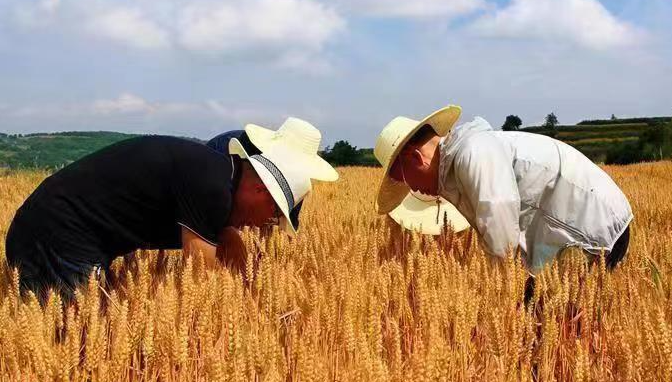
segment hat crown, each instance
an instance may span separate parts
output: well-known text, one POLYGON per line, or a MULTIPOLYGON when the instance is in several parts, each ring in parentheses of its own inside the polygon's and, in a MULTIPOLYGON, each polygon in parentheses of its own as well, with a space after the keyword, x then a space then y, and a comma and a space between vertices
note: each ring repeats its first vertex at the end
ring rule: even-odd
POLYGON ((298 118, 289 117, 280 127, 275 133, 273 139, 282 143, 288 147, 296 150, 305 154, 317 154, 321 140, 321 132, 311 124, 298 118))
POLYGON ((273 171, 270 172, 274 176, 285 193, 289 191, 292 200, 287 207, 291 210, 312 190, 312 184, 310 178, 300 167, 295 165, 297 158, 295 158, 294 153, 290 150, 279 148, 270 152, 257 155, 266 159, 278 170, 279 174, 273 171), (289 188, 286 191, 285 187, 289 188))
POLYGON ((246 125, 245 130, 250 140, 261 152, 266 153, 277 148, 295 153, 297 159, 294 164, 302 167, 308 172, 310 177, 317 180, 332 181, 338 179, 338 174, 332 166, 318 155, 322 136, 319 130, 311 124, 298 118, 288 117, 278 130, 273 130, 260 126, 252 124, 246 125))
POLYGON ((378 137, 374 150, 374 155, 383 167, 387 167, 396 149, 407 140, 408 136, 417 126, 420 122, 409 118, 400 116, 395 118, 387 124, 378 137))

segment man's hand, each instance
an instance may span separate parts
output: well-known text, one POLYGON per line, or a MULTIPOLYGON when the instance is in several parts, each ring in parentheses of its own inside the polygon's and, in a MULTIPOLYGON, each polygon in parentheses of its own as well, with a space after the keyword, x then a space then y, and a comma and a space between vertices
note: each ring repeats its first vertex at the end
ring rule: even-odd
POLYGON ((217 258, 228 267, 236 269, 241 272, 245 271, 247 255, 247 250, 238 230, 231 227, 225 227, 220 233, 220 244, 217 248, 217 258))
POLYGON ((182 248, 183 252, 186 256, 203 255, 205 264, 208 269, 213 269, 218 265, 216 259, 217 247, 209 243, 188 228, 182 227, 182 248))

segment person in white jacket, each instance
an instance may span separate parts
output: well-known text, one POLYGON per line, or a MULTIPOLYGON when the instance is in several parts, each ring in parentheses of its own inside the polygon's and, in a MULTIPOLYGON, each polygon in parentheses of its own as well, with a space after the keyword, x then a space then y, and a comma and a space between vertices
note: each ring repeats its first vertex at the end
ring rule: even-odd
MULTIPOLYGON (((386 126, 377 141, 374 154, 386 171, 377 196, 377 209, 380 214, 395 213, 395 220, 417 220, 415 226, 424 232, 437 230, 427 226, 443 224, 443 219, 427 219, 436 214, 437 204, 426 203, 425 211, 405 211, 402 201, 409 197, 409 192, 425 194, 451 203, 477 232, 487 254, 502 257, 509 251, 521 250, 526 267, 534 276, 561 251, 568 247, 579 247, 596 257, 605 252, 607 265, 612 269, 625 255, 629 240, 629 225, 633 217, 627 198, 611 178, 599 167, 571 146, 546 136, 522 132, 505 132, 494 129, 484 118, 477 117, 472 121, 452 128, 462 112, 458 106, 448 106, 420 121, 398 116, 386 126)), ((463 217, 453 214, 448 220, 458 220, 463 217)))

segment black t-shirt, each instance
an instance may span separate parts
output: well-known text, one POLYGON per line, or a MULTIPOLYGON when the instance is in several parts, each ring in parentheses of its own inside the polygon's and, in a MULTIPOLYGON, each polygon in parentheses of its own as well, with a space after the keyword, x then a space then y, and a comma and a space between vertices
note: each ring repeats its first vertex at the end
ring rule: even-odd
POLYGON ((21 236, 29 235, 35 240, 49 247, 64 258, 106 264, 117 256, 138 249, 171 249, 181 247, 181 225, 188 228, 212 244, 217 244, 219 231, 227 225, 235 185, 234 166, 230 156, 221 154, 202 144, 174 137, 152 136, 130 139, 117 143, 76 161, 44 180, 19 210, 15 219, 21 236))

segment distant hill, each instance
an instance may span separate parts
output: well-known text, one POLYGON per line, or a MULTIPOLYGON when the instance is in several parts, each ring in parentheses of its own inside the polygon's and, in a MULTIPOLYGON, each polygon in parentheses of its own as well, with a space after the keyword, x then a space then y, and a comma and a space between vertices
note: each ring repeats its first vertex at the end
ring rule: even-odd
MULTIPOLYGON (((41 168, 54 169, 62 167, 80 158, 119 141, 139 136, 139 134, 129 134, 105 131, 74 131, 72 132, 42 133, 11 135, 0 133, 0 167, 17 168, 41 168)), ((188 139, 203 142, 195 138, 184 137, 188 139)))
MULTIPOLYGON (((638 118, 582 121, 576 125, 562 125, 552 129, 541 126, 530 126, 520 130, 550 136, 572 145, 592 160, 599 163, 629 163, 644 160, 655 160, 672 157, 672 136, 672 117, 657 117, 653 118, 638 118)), ((86 155, 116 142, 138 136, 138 135, 113 132, 97 131, 95 132, 70 132, 11 135, 0 133, 0 168, 41 168, 56 169, 68 164, 86 155)), ((348 165, 379 166, 373 154, 373 149, 353 147, 343 140, 343 148, 355 153, 346 155, 347 160, 352 154, 356 159, 345 161, 348 165)), ((344 165, 338 161, 332 148, 327 147, 327 151, 319 153, 335 165, 344 165)))
POLYGON ((0 167, 21 168, 35 167, 40 168, 59 168, 99 149, 119 141, 138 136, 136 135, 113 132, 97 131, 99 132, 74 132, 46 133, 19 135, 9 135, 0 133, 0 167))
POLYGON ((672 123, 672 117, 656 117, 652 118, 638 118, 582 121, 575 125, 560 125, 553 129, 541 126, 534 126, 524 127, 521 131, 547 135, 571 145, 595 162, 610 162, 615 149, 621 146, 637 146, 643 136, 648 137, 653 130, 672 123))
POLYGON ((626 124, 633 124, 644 123, 649 125, 658 124, 663 123, 661 124, 669 123, 672 119, 672 117, 641 117, 639 118, 619 118, 596 120, 585 120, 578 123, 577 125, 603 125, 626 124))
MULTIPOLYGON (((635 118, 600 120, 588 120, 582 121, 575 125, 560 125, 552 129, 542 126, 529 126, 521 129, 521 131, 546 135, 562 141, 574 147, 596 163, 617 163, 622 164, 648 160, 657 160, 672 156, 668 153, 670 149, 667 136, 672 128, 672 117, 652 117, 648 118, 635 118)), ((357 158, 356 165, 371 166, 379 165, 373 154, 373 149, 367 148, 354 149, 352 154, 357 158)), ((343 165, 338 160, 334 160, 333 156, 328 151, 322 154, 334 165, 343 165)), ((350 166, 352 161, 347 161, 350 166)))

